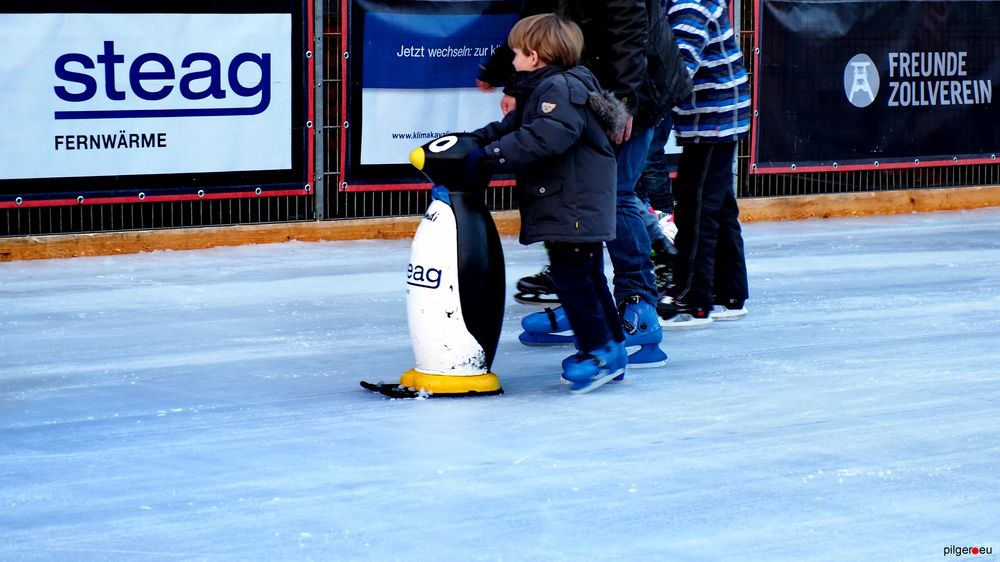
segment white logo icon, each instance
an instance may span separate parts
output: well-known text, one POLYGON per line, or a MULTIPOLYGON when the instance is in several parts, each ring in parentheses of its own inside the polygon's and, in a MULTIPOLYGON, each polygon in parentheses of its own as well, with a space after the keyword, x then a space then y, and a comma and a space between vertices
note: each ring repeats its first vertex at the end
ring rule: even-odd
POLYGON ((428 145, 429 152, 438 153, 443 152, 453 147, 458 141, 458 137, 454 135, 447 135, 437 139, 428 145))
POLYGON ((844 88, 847 99, 853 105, 860 108, 866 107, 873 103, 879 90, 880 82, 878 71, 872 59, 864 53, 855 55, 847 64, 844 73, 844 88))

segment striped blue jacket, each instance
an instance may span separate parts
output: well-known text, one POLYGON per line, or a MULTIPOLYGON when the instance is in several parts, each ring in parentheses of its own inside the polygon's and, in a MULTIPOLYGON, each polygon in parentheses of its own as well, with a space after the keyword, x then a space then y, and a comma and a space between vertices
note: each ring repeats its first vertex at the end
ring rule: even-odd
POLYGON ((750 100, 748 78, 735 33, 729 18, 727 0, 671 0, 665 10, 694 86, 691 97, 674 108, 674 134, 679 145, 703 142, 731 142, 745 137, 750 127, 750 100))

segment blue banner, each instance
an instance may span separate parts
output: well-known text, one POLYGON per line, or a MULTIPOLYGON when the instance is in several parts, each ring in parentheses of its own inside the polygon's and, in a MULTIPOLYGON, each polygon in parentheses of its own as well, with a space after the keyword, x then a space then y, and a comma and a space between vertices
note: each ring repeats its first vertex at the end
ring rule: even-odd
POLYGON ((478 72, 478 65, 490 56, 497 47, 505 44, 508 31, 516 21, 516 14, 467 15, 463 14, 423 14, 367 12, 365 16, 365 37, 362 87, 367 88, 393 88, 414 89, 469 88, 478 72))
POLYGON ((519 17, 521 2, 506 0, 427 0, 400 2, 393 0, 354 0, 351 5, 350 36, 351 51, 348 66, 349 95, 347 101, 346 155, 344 189, 380 189, 388 183, 408 184, 424 182, 424 178, 408 162, 408 153, 428 140, 450 133, 473 130, 503 117, 500 109, 501 91, 483 92, 475 87, 480 68, 498 48, 506 43, 509 32, 519 17))

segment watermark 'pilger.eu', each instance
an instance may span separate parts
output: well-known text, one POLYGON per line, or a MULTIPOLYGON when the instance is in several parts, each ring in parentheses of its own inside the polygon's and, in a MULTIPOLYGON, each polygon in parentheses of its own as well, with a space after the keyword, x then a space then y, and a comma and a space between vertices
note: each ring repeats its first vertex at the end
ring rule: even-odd
POLYGON ((943 556, 984 555, 993 555, 993 547, 989 546, 960 546, 952 545, 944 547, 943 552, 943 556))

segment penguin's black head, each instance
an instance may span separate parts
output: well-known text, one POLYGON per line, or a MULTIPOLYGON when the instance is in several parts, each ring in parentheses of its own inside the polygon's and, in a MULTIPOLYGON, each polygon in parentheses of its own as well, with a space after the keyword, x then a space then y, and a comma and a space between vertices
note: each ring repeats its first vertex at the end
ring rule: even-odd
POLYGON ((452 134, 441 137, 413 150, 410 155, 410 162, 434 184, 441 185, 452 191, 473 191, 485 189, 489 181, 489 176, 482 173, 467 161, 467 156, 482 151, 476 138, 468 134, 452 134))

